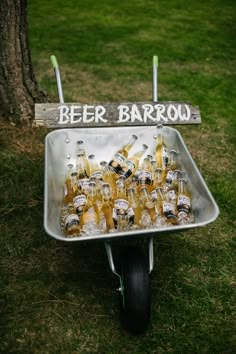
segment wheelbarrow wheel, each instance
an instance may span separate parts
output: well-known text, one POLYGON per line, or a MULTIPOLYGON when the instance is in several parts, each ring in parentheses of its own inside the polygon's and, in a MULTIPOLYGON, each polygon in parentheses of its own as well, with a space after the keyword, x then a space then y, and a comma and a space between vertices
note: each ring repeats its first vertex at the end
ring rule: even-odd
POLYGON ((139 334, 145 331, 148 325, 150 318, 150 309, 151 305, 150 298, 150 287, 148 263, 144 254, 140 248, 134 247, 126 249, 121 259, 121 316, 123 327, 130 332, 135 334, 139 334))

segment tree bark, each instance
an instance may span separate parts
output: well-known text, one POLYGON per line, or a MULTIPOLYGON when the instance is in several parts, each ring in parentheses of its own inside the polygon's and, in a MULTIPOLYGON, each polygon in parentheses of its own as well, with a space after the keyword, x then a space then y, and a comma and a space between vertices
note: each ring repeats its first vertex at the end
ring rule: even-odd
POLYGON ((0 115, 6 119, 14 123, 24 123, 29 124, 34 115, 34 103, 47 102, 48 100, 46 95, 39 87, 36 81, 33 70, 28 42, 27 9, 27 0, 0 0, 0 115))

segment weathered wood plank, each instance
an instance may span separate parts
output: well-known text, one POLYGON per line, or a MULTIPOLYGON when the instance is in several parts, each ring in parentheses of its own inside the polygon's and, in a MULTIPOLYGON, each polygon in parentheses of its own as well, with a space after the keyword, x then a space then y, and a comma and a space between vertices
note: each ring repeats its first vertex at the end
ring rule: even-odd
POLYGON ((116 103, 87 104, 73 103, 68 103, 62 104, 58 103, 36 104, 35 107, 35 119, 33 125, 37 127, 41 126, 45 126, 49 128, 88 127, 93 127, 97 126, 101 127, 118 126, 134 126, 155 125, 159 123, 164 125, 169 124, 197 124, 201 123, 201 118, 198 106, 193 106, 189 103, 183 102, 175 102, 170 101, 154 103, 152 102, 116 103))

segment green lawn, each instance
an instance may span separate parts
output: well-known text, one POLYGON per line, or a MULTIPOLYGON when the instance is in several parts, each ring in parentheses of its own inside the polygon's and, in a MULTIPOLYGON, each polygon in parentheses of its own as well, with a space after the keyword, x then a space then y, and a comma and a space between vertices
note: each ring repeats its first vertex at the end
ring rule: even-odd
POLYGON ((47 133, 45 129, 16 128, 2 123, 0 128, 1 146, 0 155, 2 168, 0 176, 1 206, 0 312, 0 352, 7 353, 188 353, 231 354, 236 353, 235 298, 235 215, 236 175, 235 171, 236 101, 236 42, 236 5, 234 1, 207 0, 203 2, 174 0, 166 1, 143 0, 115 2, 111 0, 92 1, 30 0, 28 4, 30 43, 35 73, 41 87, 49 94, 51 101, 58 101, 55 81, 49 58, 54 53, 59 61, 66 100, 89 103, 152 100, 152 56, 157 54, 159 58, 159 100, 188 101, 201 108, 202 125, 178 127, 207 184, 219 206, 221 214, 215 222, 205 227, 178 234, 166 234, 154 239, 155 265, 151 276, 152 294, 152 320, 146 334, 136 337, 125 332, 120 323, 119 302, 115 289, 120 285, 109 269, 103 243, 96 242, 67 244, 50 238, 43 230, 43 202, 44 138, 47 133))

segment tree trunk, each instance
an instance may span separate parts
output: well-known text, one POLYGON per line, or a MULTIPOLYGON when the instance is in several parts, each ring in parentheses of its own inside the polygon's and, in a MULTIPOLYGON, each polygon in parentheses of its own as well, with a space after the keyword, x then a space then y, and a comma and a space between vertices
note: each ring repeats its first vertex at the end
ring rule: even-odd
POLYGON ((29 124, 33 117, 34 113, 34 103, 47 102, 46 94, 39 88, 34 75, 31 60, 30 52, 28 42, 27 11, 27 0, 0 0, 0 115, 14 123, 24 123, 29 124))

